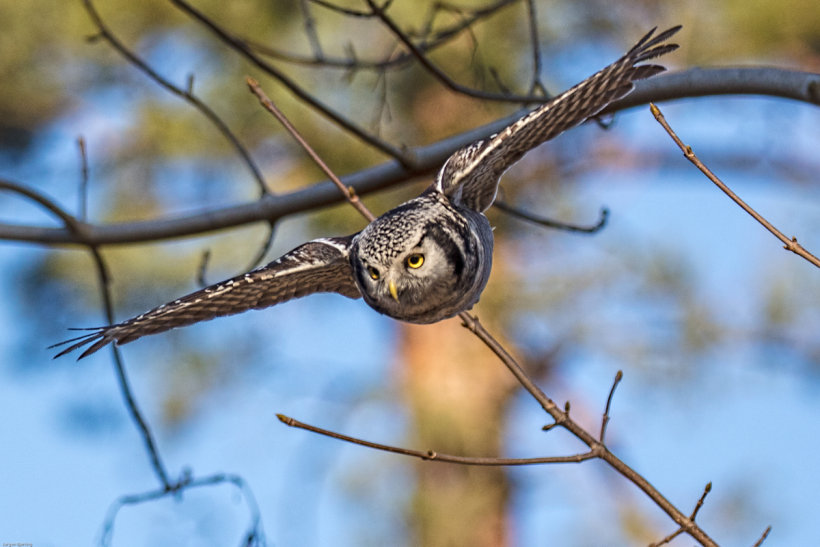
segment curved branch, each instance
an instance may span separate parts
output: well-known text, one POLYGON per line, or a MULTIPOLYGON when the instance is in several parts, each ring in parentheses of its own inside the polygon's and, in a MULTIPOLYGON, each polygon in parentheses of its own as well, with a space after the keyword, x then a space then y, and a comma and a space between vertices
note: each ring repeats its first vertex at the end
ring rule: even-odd
POLYGON ((685 145, 668 123, 662 113, 654 104, 650 103, 652 114, 682 151, 685 158, 698 168, 701 172, 734 202, 784 244, 784 248, 800 256, 820 269, 820 259, 804 248, 793 235, 790 239, 758 212, 744 201, 721 180, 701 161, 693 151, 691 146, 685 145))
POLYGON ((558 221, 536 215, 518 208, 509 204, 504 201, 496 199, 493 206, 515 218, 535 224, 544 227, 556 229, 569 232, 593 234, 598 232, 606 226, 609 216, 609 209, 604 207, 600 210, 599 219, 594 225, 581 225, 558 221))
MULTIPOLYGON (((99 245, 123 244, 161 240, 183 236, 202 235, 223 229, 258 222, 275 220, 284 216, 309 211, 340 202, 344 199, 331 181, 323 181, 300 190, 275 196, 268 195, 257 201, 171 218, 102 225, 79 223, 88 242, 99 245)), ((776 96, 820 105, 820 74, 772 68, 739 68, 696 68, 676 73, 660 75, 651 79, 640 81, 633 92, 607 109, 609 113, 645 104, 682 98, 729 94, 776 96)), ((405 166, 394 160, 342 177, 342 183, 354 189, 357 195, 363 195, 423 176, 432 174, 456 149, 497 132, 519 118, 525 111, 519 110, 509 116, 483 126, 428 145, 410 150, 415 159, 413 166, 405 166)), ((0 239, 38 243, 46 245, 66 245, 82 243, 69 229, 0 223, 0 239)))
POLYGON ((218 473, 213 475, 195 479, 189 476, 184 477, 179 481, 174 483, 171 488, 162 488, 141 493, 121 496, 109 506, 102 528, 100 544, 104 546, 110 545, 116 518, 120 510, 126 506, 136 505, 176 494, 183 490, 201 487, 207 487, 225 483, 233 484, 241 494, 244 499, 250 513, 250 523, 244 536, 242 545, 257 545, 256 541, 264 538, 259 507, 253 492, 247 482, 239 475, 227 473, 218 473))

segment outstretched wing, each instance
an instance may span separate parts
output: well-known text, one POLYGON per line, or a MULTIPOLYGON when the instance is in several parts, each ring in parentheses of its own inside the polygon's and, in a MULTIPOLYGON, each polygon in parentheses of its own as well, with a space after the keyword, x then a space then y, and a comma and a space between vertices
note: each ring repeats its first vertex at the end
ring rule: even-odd
POLYGON ((654 37, 655 28, 648 33, 620 59, 529 113, 500 132, 456 151, 447 161, 437 175, 436 188, 450 197, 456 203, 481 212, 487 209, 494 201, 501 175, 529 150, 598 113, 610 103, 628 94, 634 87, 633 81, 650 77, 665 70, 663 66, 651 64, 636 65, 641 62, 660 56, 677 49, 677 44, 662 44, 682 27, 676 25, 654 37))
POLYGON ((154 334, 222 316, 232 315, 252 309, 260 309, 317 292, 336 292, 351 298, 359 298, 361 294, 355 283, 348 257, 351 242, 354 236, 317 239, 299 246, 266 266, 200 290, 125 321, 111 326, 89 329, 91 333, 56 344, 51 348, 69 344, 55 358, 90 344, 79 358, 92 354, 109 343, 124 344, 146 335, 154 334))

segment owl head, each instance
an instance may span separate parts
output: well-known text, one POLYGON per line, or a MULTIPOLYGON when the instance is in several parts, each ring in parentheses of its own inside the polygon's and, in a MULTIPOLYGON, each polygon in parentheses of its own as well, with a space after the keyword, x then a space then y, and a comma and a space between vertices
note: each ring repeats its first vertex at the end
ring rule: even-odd
MULTIPOLYGON (((474 304, 484 287, 489 271, 490 257, 485 257, 485 250, 479 241, 479 236, 463 216, 431 199, 421 196, 383 215, 366 227, 357 237, 350 255, 356 282, 366 302, 379 312, 397 319, 415 323, 431 323, 452 316, 474 304)), ((479 215, 485 224, 489 227, 485 217, 479 215)))

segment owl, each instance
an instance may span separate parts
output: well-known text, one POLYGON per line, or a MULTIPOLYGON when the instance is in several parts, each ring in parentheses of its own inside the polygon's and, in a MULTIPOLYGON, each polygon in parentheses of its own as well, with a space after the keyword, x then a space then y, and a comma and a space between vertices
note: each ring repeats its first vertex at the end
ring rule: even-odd
POLYGON ((90 355, 111 342, 121 345, 145 336, 219 317, 268 307, 296 298, 319 292, 337 293, 352 298, 361 298, 375 310, 394 319, 421 324, 437 322, 471 308, 478 301, 489 278, 492 262, 493 232, 484 212, 494 203, 501 175, 529 150, 597 114, 610 103, 630 93, 636 80, 647 78, 666 70, 660 65, 640 63, 675 50, 678 45, 663 43, 680 29, 678 25, 655 36, 652 29, 620 59, 565 92, 544 103, 498 133, 457 150, 444 163, 430 186, 416 197, 383 214, 355 235, 314 239, 294 249, 265 266, 205 288, 114 325, 87 330, 92 332, 51 347, 67 345, 55 358, 88 345, 79 358, 90 355))

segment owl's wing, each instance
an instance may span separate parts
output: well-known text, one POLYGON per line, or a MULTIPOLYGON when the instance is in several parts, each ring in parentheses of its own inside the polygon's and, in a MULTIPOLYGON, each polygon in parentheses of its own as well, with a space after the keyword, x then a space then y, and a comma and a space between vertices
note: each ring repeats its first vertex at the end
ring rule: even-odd
POLYGON ((154 334, 222 316, 232 315, 252 309, 260 309, 317 292, 335 292, 351 298, 359 298, 361 294, 355 283, 348 255, 353 236, 317 239, 301 245, 265 266, 244 274, 200 290, 115 325, 90 329, 91 333, 56 344, 51 348, 69 344, 55 358, 90 344, 79 358, 92 354, 109 343, 124 344, 146 335, 154 334))
POLYGON ((636 65, 641 62, 663 55, 677 49, 677 44, 662 44, 682 27, 676 26, 653 37, 655 29, 651 30, 620 59, 563 93, 555 97, 498 133, 460 149, 450 157, 439 172, 435 184, 437 189, 450 197, 454 202, 481 212, 491 206, 495 198, 501 175, 531 149, 598 113, 610 103, 625 96, 633 89, 635 80, 648 78, 665 70, 663 66, 651 64, 636 65))

